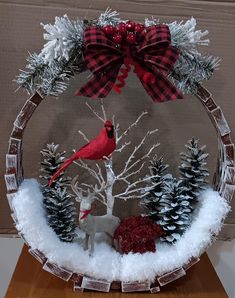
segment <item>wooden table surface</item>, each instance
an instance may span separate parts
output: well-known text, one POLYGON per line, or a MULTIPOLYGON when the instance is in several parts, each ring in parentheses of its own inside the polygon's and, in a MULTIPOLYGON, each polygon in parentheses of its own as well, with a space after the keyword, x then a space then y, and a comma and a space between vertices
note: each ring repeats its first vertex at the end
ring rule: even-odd
POLYGON ((228 297, 207 255, 205 254, 201 257, 201 261, 187 271, 187 275, 176 281, 162 288, 160 293, 152 294, 146 292, 140 293, 132 293, 128 294, 119 292, 104 293, 88 291, 81 293, 75 293, 72 289, 73 285, 72 282, 66 282, 43 270, 40 263, 29 254, 26 246, 24 246, 17 264, 9 286, 5 298, 56 298, 79 297, 84 298, 88 297, 93 298, 99 298, 103 297, 118 298, 126 297, 137 298, 146 298, 146 296, 159 298, 166 297, 184 297, 191 298, 195 297, 216 298, 221 298, 228 297))

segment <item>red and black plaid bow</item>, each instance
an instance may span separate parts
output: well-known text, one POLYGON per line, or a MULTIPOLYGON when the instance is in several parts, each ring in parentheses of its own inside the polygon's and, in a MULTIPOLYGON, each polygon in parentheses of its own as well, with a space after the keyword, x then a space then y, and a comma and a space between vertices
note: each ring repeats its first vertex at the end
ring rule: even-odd
POLYGON ((84 46, 85 44, 84 57, 87 67, 93 74, 93 78, 80 88, 75 94, 95 98, 103 98, 107 96, 114 86, 121 66, 128 63, 135 65, 135 72, 143 85, 145 89, 155 102, 160 102, 182 98, 180 91, 168 80, 167 76, 172 69, 179 55, 178 49, 170 45, 171 41, 170 31, 166 24, 151 26, 146 28, 146 34, 143 40, 136 45, 132 45, 127 48, 117 48, 116 44, 104 34, 102 28, 92 26, 87 28, 84 33, 84 46), (146 79, 145 74, 151 75, 151 79, 146 79))

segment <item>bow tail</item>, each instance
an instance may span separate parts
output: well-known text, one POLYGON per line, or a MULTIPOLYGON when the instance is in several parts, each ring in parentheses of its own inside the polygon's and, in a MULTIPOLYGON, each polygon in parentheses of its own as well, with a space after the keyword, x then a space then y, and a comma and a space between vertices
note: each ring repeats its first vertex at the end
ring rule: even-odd
POLYGON ((184 97, 183 96, 179 90, 162 74, 158 72, 157 76, 155 73, 149 80, 144 79, 144 77, 139 77, 140 80, 147 93, 148 93, 155 103, 156 102, 163 102, 177 99, 181 99, 184 97))
POLYGON ((95 75, 94 73, 94 77, 90 80, 78 90, 75 93, 75 95, 79 96, 81 95, 86 97, 90 97, 95 99, 100 98, 105 98, 110 92, 111 91, 115 81, 118 74, 119 68, 117 68, 108 71, 102 75, 95 75))

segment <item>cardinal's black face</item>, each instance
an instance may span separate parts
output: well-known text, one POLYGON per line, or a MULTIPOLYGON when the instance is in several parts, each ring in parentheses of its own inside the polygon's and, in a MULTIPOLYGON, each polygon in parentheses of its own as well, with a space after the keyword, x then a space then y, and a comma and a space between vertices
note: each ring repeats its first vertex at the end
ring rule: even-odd
POLYGON ((114 136, 114 127, 112 123, 112 122, 107 120, 105 123, 104 127, 105 127, 107 134, 108 138, 113 138, 114 136))

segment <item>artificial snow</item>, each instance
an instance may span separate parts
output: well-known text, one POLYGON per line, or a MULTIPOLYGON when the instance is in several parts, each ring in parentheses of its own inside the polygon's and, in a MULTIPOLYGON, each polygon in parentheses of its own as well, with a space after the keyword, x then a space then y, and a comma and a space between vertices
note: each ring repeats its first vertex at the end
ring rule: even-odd
POLYGON ((38 249, 45 254, 49 261, 54 262, 74 272, 83 273, 92 277, 109 280, 134 281, 142 281, 149 280, 153 281, 156 275, 161 275, 184 265, 192 257, 198 257, 212 241, 221 228, 223 221, 230 209, 228 203, 216 192, 211 189, 208 189, 201 193, 200 200, 201 204, 191 226, 179 240, 173 245, 157 243, 157 249, 155 253, 134 254, 121 255, 105 242, 102 242, 102 237, 97 234, 94 255, 90 257, 88 251, 84 251, 79 241, 72 243, 66 243, 59 240, 54 232, 48 225, 46 220, 45 213, 42 203, 43 197, 38 182, 34 179, 28 179, 23 182, 15 196, 12 202, 13 209, 18 220, 17 229, 21 232, 32 249, 38 249))

